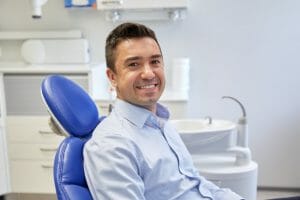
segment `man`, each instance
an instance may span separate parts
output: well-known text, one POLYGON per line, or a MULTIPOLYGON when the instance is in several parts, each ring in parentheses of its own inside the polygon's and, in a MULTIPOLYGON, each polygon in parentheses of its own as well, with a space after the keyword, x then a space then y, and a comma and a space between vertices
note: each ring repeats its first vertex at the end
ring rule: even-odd
POLYGON ((199 175, 192 162, 191 157, 178 134, 168 121, 169 113, 163 106, 157 103, 165 87, 164 65, 162 53, 154 32, 142 24, 124 23, 115 28, 109 35, 106 41, 106 51, 107 75, 112 85, 116 89, 117 99, 114 108, 109 116, 97 126, 92 137, 86 144, 84 150, 84 165, 87 182, 94 199, 105 200, 168 200, 175 199, 182 200, 218 199, 235 200, 242 198, 228 189, 221 189, 199 175))

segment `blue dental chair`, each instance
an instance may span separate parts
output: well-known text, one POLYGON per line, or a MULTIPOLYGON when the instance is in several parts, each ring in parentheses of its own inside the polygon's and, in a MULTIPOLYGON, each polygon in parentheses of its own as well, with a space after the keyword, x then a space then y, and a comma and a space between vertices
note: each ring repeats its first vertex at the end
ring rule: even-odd
POLYGON ((53 120, 56 129, 65 134, 68 135, 61 143, 56 153, 54 163, 54 180, 56 192, 58 200, 92 200, 92 198, 85 179, 83 165, 83 147, 85 143, 91 136, 93 130, 103 118, 100 117, 96 106, 94 102, 84 90, 74 82, 61 75, 49 75, 43 81, 41 87, 42 98, 53 120))

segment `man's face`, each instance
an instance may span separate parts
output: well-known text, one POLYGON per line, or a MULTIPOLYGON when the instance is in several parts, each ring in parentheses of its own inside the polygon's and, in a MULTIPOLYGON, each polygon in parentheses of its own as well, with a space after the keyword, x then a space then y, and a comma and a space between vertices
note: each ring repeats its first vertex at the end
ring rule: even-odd
POLYGON ((112 84, 116 89, 117 97, 123 100, 136 105, 144 107, 154 113, 156 108, 156 103, 160 97, 165 87, 164 66, 162 55, 158 44, 152 38, 146 37, 141 38, 137 38, 125 40, 119 43, 116 49, 115 72, 109 69, 107 70, 107 74, 112 84))

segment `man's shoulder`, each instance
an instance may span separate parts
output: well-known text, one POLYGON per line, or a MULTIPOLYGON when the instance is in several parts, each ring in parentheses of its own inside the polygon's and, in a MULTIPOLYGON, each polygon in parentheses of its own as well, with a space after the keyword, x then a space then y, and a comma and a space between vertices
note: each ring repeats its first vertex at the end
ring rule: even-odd
POLYGON ((114 112, 112 112, 100 122, 96 128, 94 129, 92 138, 96 138, 100 139, 104 137, 115 137, 131 139, 131 133, 132 131, 130 122, 121 116, 114 112))
POLYGON ((112 113, 111 114, 104 118, 98 125, 95 129, 94 132, 111 133, 120 133, 123 129, 123 120, 119 118, 112 113))
POLYGON ((93 130, 92 137, 86 142, 85 146, 85 150, 90 149, 97 147, 96 149, 101 148, 103 151, 103 148, 108 149, 114 149, 118 148, 123 149, 129 149, 134 147, 135 145, 135 141, 134 141, 129 133, 128 129, 125 128, 122 121, 118 121, 118 123, 117 123, 112 115, 109 115, 99 123, 97 127, 93 130))

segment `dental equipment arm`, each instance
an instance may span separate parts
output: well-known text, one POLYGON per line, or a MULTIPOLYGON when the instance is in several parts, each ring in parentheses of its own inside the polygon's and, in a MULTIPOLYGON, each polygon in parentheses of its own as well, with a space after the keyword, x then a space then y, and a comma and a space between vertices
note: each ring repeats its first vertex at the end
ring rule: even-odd
POLYGON ((237 126, 237 146, 231 148, 227 151, 236 153, 236 161, 237 165, 241 165, 246 164, 250 162, 252 158, 251 157, 251 152, 248 146, 248 128, 246 112, 245 108, 241 102, 235 98, 230 96, 224 96, 221 98, 226 99, 230 99, 238 103, 242 111, 242 116, 238 119, 237 126))

